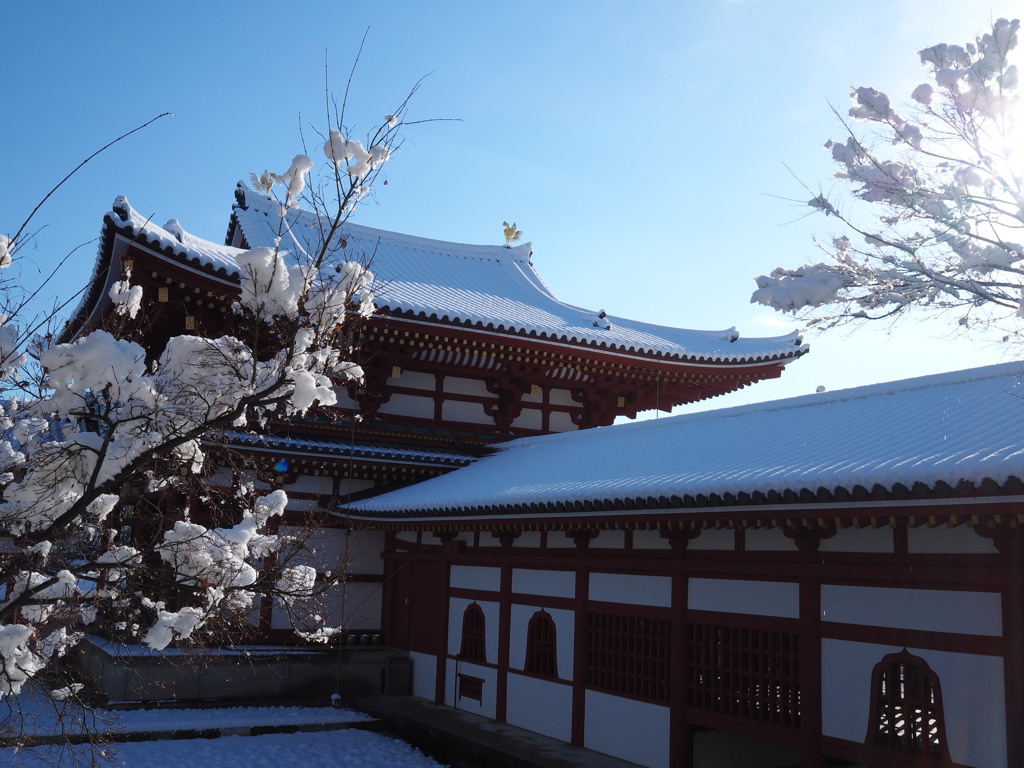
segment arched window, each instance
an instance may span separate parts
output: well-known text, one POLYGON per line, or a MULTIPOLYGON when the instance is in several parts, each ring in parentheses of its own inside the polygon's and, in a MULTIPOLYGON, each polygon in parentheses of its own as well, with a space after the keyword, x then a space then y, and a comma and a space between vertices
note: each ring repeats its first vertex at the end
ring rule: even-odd
POLYGON ((906 754, 923 755, 930 754, 941 760, 949 760, 939 680, 937 676, 923 659, 905 649, 898 653, 886 655, 875 667, 872 674, 871 709, 866 742, 870 745, 906 754))
POLYGON ((461 646, 459 655, 462 660, 486 662, 485 632, 485 617, 482 608, 475 602, 467 607, 463 615, 461 641, 461 646))
POLYGON ((556 628, 551 615, 541 609, 533 615, 528 625, 525 666, 524 672, 552 678, 558 678, 557 669, 556 628))

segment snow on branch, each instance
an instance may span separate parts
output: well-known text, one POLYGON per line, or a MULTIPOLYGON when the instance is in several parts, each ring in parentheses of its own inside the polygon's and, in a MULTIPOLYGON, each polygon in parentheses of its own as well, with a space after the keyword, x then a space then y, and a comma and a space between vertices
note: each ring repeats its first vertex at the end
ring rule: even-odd
MULTIPOLYGON (((62 336, 18 323, 28 292, 14 279, 0 282, 0 500, 0 583, 8 586, 0 601, 0 696, 13 695, 89 630, 140 642, 160 651, 175 642, 194 642, 201 633, 243 627, 262 599, 274 599, 291 613, 337 583, 340 562, 321 572, 322 563, 291 562, 304 552, 301 535, 275 533, 289 502, 283 489, 257 496, 242 478, 253 471, 216 436, 225 428, 257 430, 271 417, 286 417, 336 402, 336 388, 363 376, 353 356, 352 325, 374 313, 374 278, 368 264, 348 255, 341 228, 399 144, 408 98, 362 141, 335 119, 326 129, 322 167, 300 153, 282 173, 266 171, 253 177, 260 192, 276 202, 279 212, 276 245, 239 254, 240 292, 222 327, 212 334, 147 335, 144 318, 158 298, 145 295, 127 266, 102 298, 110 312, 100 328, 76 328, 62 336), (313 216, 315 236, 298 238, 290 231, 301 204, 313 216)), ((310 613, 298 628, 306 639, 325 641, 339 634, 319 613, 310 613)), ((0 270, 17 258, 21 226, 14 237, 0 236, 0 270)), ((169 235, 181 241, 185 230, 169 224, 169 235)))
POLYGON ((851 105, 843 122, 848 136, 825 144, 838 168, 833 177, 846 185, 849 202, 820 193, 807 201, 808 208, 838 222, 844 231, 817 245, 829 259, 795 268, 780 268, 759 277, 751 301, 798 315, 826 327, 853 321, 898 317, 913 308, 952 312, 960 326, 999 329, 1006 339, 1020 339, 1024 302, 1024 187, 1024 110, 1019 99, 1017 65, 1012 62, 1018 43, 1019 20, 997 19, 989 31, 963 46, 941 43, 918 52, 931 80, 914 88, 908 105, 898 110, 887 94, 871 87, 851 88, 851 105))

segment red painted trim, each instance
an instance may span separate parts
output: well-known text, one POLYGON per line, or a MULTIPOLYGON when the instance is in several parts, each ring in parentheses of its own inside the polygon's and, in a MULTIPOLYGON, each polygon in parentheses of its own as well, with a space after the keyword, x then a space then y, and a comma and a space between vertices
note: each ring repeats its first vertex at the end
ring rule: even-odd
POLYGON ((507 564, 502 567, 500 582, 499 610, 498 627, 498 656, 497 663, 498 669, 496 683, 496 707, 495 720, 499 722, 505 722, 507 714, 507 692, 508 688, 507 679, 510 658, 511 624, 511 602, 512 568, 507 564))
POLYGON ((800 656, 799 661, 800 701, 800 732, 801 768, 823 768, 824 764, 820 738, 822 727, 822 696, 821 673, 822 657, 820 637, 821 595, 820 583, 815 579, 807 578, 799 583, 799 614, 800 656))
MULTIPOLYGON (((882 768, 971 768, 971 766, 951 761, 941 763, 916 755, 909 755, 869 746, 861 743, 848 741, 828 736, 821 736, 820 740, 823 750, 826 755, 859 764, 866 764, 882 768)), ((1008 762, 1011 766, 1017 764, 1008 762)))
POLYGON ((457 699, 465 698, 477 701, 482 704, 483 702, 483 688, 485 681, 483 678, 479 678, 464 674, 458 673, 456 682, 457 690, 457 699))
POLYGON ((344 579, 345 582, 354 583, 382 583, 386 580, 383 574, 363 574, 346 572, 344 579))
POLYGON ((672 585, 671 629, 672 646, 671 659, 670 686, 671 694, 670 705, 673 715, 670 719, 669 742, 669 765, 681 768, 693 768, 693 739, 692 728, 686 716, 686 691, 689 679, 688 616, 688 577, 684 574, 674 574, 672 585))
POLYGON ((695 726, 717 730, 726 731, 768 741, 785 744, 799 748, 801 735, 798 729, 760 723, 756 721, 732 717, 693 708, 687 708, 684 713, 688 722, 695 726))
MULTIPOLYGON (((510 593, 508 597, 511 604, 526 606, 534 606, 538 608, 554 608, 568 610, 573 610, 576 605, 575 599, 539 595, 524 593, 510 593)), ((501 593, 497 592, 456 587, 451 587, 451 597, 495 603, 501 601, 501 593)))
POLYGON ((687 613, 687 620, 693 623, 706 624, 790 633, 797 633, 800 619, 794 618, 763 616, 737 613, 696 610, 690 609, 687 613))
POLYGON ((447 675, 447 665, 449 641, 450 613, 450 585, 451 581, 450 564, 445 563, 444 568, 443 588, 441 596, 442 603, 439 611, 441 619, 440 625, 437 630, 440 636, 439 652, 437 656, 437 672, 435 680, 435 704, 444 704, 447 675))
POLYGON ((565 687, 570 687, 573 685, 572 680, 562 677, 555 678, 528 672, 519 669, 509 668, 507 673, 511 676, 517 676, 536 680, 547 683, 553 683, 561 685, 565 687))
POLYGON ((574 647, 572 679, 573 683, 571 722, 571 743, 577 746, 583 746, 585 737, 585 714, 587 654, 587 641, 589 574, 585 568, 581 567, 576 570, 574 609, 574 647))
POLYGON ((555 350, 567 359, 576 358, 626 364, 679 377, 684 372, 707 373, 720 370, 724 376, 731 374, 741 378, 760 371, 769 377, 777 377, 781 372, 783 364, 797 358, 797 354, 768 362, 730 363, 701 363, 675 360, 651 354, 633 353, 597 348, 585 344, 523 336, 513 332, 490 331, 432 321, 407 318, 378 312, 367 321, 367 327, 386 333, 404 331, 415 333, 456 337, 463 341, 476 341, 489 349, 493 344, 498 351, 520 351, 530 354, 555 350))
POLYGON ((613 613, 618 615, 634 617, 664 619, 670 618, 670 607, 662 607, 600 601, 588 601, 588 610, 597 613, 613 613))
POLYGON ((471 589, 460 587, 449 587, 449 593, 450 597, 459 598, 475 601, 493 603, 498 603, 500 598, 500 591, 496 591, 471 589))
POLYGON ((1003 656, 1007 646, 1006 641, 1000 637, 871 626, 849 624, 825 621, 821 623, 821 638, 874 644, 916 648, 993 656, 1003 656))
POLYGON ((1024 765, 1024 728, 1019 727, 1024 721, 1024 535, 1018 529, 1013 537, 1008 536, 997 543, 1010 562, 1014 578, 1008 580, 1002 591, 1002 626, 1004 635, 1007 639, 1004 651, 1005 699, 1005 715, 1007 726, 1007 764, 1011 766, 1024 765))

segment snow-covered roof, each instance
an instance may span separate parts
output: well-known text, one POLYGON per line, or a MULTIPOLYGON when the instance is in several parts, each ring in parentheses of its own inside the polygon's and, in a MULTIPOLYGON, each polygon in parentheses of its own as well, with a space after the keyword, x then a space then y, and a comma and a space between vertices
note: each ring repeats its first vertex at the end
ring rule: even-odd
POLYGON ((111 212, 106 215, 121 231, 142 239, 145 244, 170 252, 184 261, 210 270, 223 276, 237 277, 238 269, 235 257, 241 249, 208 241, 186 232, 176 219, 172 219, 162 227, 157 225, 134 209, 123 195, 115 199, 111 212))
POLYGON ((300 453, 303 457, 320 456, 325 457, 350 458, 454 467, 468 465, 473 459, 468 454, 455 451, 427 450, 403 446, 353 443, 344 440, 295 438, 269 435, 257 435, 241 432, 220 432, 217 437, 234 445, 263 450, 271 450, 278 454, 289 452, 300 453))
MULTIPOLYGON (((669 358, 722 363, 739 363, 794 359, 807 350, 796 333, 770 338, 742 339, 734 328, 717 331, 698 331, 649 324, 560 302, 550 291, 531 264, 532 247, 529 243, 508 248, 498 245, 468 245, 405 235, 349 223, 342 227, 346 258, 372 258, 371 268, 380 286, 376 301, 379 311, 429 320, 638 353, 659 353, 669 358)), ((250 247, 273 246, 278 234, 280 205, 240 184, 233 219, 250 247)), ((281 247, 309 253, 319 243, 320 229, 313 213, 296 209, 288 212, 288 229, 281 241, 281 247)))
POLYGON ((1024 474, 1024 363, 1018 362, 764 403, 576 432, 518 439, 502 445, 497 453, 447 475, 350 505, 348 511, 372 517, 407 517, 533 513, 564 509, 612 510, 639 507, 680 508, 712 505, 850 497, 855 490, 926 491, 929 496, 949 494, 961 483, 1019 486, 1024 474))

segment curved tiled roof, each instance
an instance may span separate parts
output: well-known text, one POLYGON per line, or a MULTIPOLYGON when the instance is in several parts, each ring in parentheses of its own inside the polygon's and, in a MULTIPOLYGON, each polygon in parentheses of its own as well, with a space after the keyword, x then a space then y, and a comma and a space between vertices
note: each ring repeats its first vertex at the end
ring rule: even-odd
MULTIPOLYGON (((581 308, 561 302, 552 294, 531 264, 532 247, 529 243, 513 247, 461 244, 410 236, 348 223, 342 225, 346 259, 368 260, 380 286, 376 301, 379 311, 420 319, 514 333, 629 352, 661 355, 669 358, 718 363, 746 363, 790 360, 807 351, 797 333, 772 338, 741 338, 734 328, 718 331, 701 331, 659 326, 610 315, 599 322, 598 310, 581 308)), ((272 246, 280 221, 279 204, 239 184, 233 226, 238 227, 250 247, 272 246)), ((318 220, 310 211, 289 210, 286 229, 280 247, 306 252, 312 251, 319 238, 318 220)))
POLYGON ((540 513, 647 508, 675 508, 780 502, 853 500, 866 495, 877 498, 917 494, 924 498, 976 495, 983 489, 1024 492, 1024 363, 1012 363, 797 398, 570 433, 520 439, 502 445, 497 453, 456 472, 352 505, 345 511, 376 518, 540 513))
MULTIPOLYGON (((345 258, 356 260, 371 258, 378 286, 377 307, 383 313, 619 351, 699 363, 729 364, 786 363, 808 351, 797 333, 768 338, 741 338, 734 328, 717 331, 703 331, 655 325, 611 315, 599 318, 598 311, 565 304, 553 295, 530 263, 531 244, 512 247, 460 244, 411 236, 345 223, 342 234, 346 244, 345 258)), ((107 215, 91 292, 83 299, 81 311, 100 299, 94 290, 103 283, 96 278, 107 269, 112 230, 118 232, 187 266, 223 280, 238 281, 236 257, 242 249, 208 241, 188 233, 174 220, 161 227, 134 210, 125 197, 118 197, 107 215)), ((278 204, 240 185, 230 229, 239 229, 250 247, 273 246, 279 220, 278 204)), ((288 213, 288 230, 280 245, 294 252, 308 251, 317 240, 317 220, 312 213, 295 209, 288 213)))
POLYGON ((371 444, 355 444, 341 440, 297 438, 268 435, 257 435, 241 432, 219 432, 213 442, 226 442, 232 445, 267 450, 296 452, 306 456, 318 456, 404 462, 431 465, 458 467, 467 465, 474 459, 470 455, 454 451, 424 450, 402 446, 371 444))

